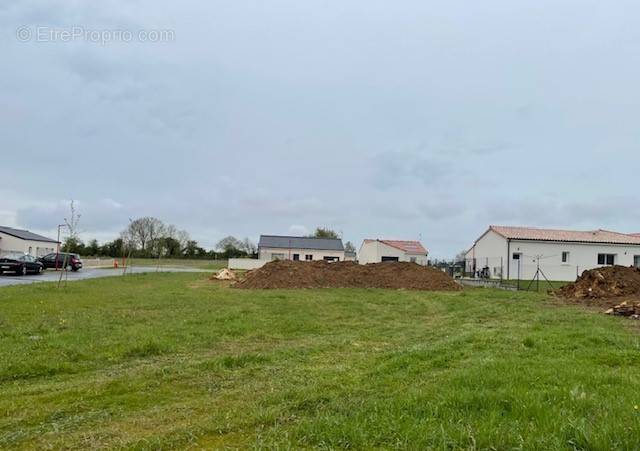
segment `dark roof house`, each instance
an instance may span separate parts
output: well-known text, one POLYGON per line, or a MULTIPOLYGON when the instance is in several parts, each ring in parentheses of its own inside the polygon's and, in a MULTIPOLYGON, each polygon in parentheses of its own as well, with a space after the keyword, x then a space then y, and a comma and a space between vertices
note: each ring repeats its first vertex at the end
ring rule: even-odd
POLYGON ((4 226, 0 226, 0 232, 23 240, 35 241, 53 243, 58 243, 58 241, 53 239, 42 236, 31 232, 27 230, 20 229, 16 229, 11 227, 4 226))
POLYGON ((344 251, 344 247, 341 239, 307 237, 291 236, 265 235, 261 235, 257 248, 296 249, 320 250, 335 251, 344 251))

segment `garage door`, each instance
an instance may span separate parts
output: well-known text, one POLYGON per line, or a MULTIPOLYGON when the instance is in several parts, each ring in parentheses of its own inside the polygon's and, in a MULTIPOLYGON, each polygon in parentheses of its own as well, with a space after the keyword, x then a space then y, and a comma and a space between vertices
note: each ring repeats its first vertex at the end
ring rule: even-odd
POLYGON ((389 261, 395 261, 395 262, 399 261, 399 257, 386 256, 382 256, 381 259, 382 262, 389 261))

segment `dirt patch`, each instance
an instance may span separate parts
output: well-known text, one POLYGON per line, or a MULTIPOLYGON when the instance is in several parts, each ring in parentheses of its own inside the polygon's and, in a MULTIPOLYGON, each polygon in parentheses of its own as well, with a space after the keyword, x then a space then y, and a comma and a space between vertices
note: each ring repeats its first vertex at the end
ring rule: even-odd
POLYGON ((636 268, 617 266, 611 266, 584 271, 580 277, 573 283, 564 286, 553 293, 566 300, 592 305, 605 306, 613 306, 620 303, 621 299, 640 300, 640 271, 636 268))
POLYGON ((282 260, 270 262, 258 269, 248 272, 243 279, 234 284, 235 288, 253 289, 340 288, 382 288, 415 290, 452 291, 462 290, 462 287, 446 274, 437 269, 406 262, 387 262, 363 265, 353 262, 299 262, 282 260))

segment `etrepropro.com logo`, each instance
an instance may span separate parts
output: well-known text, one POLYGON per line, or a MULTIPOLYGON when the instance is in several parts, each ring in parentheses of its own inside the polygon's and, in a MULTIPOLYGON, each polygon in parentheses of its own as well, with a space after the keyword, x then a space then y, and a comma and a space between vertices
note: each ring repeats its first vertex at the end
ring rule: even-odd
POLYGON ((171 29, 142 29, 138 30, 118 29, 93 29, 80 26, 64 27, 38 26, 32 26, 24 25, 16 29, 16 39, 20 42, 59 43, 80 42, 93 43, 101 45, 106 45, 110 43, 151 43, 174 42, 176 37, 175 31, 171 29))

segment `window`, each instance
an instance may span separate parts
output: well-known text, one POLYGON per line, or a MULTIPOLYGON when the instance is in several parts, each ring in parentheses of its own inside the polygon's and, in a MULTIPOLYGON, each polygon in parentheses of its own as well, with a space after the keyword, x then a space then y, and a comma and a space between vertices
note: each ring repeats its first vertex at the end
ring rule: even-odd
POLYGON ((274 260, 282 260, 285 258, 285 254, 283 253, 272 253, 271 255, 271 259, 274 260))
POLYGON ((640 255, 635 255, 634 258, 634 267, 639 268, 640 268, 640 255))
POLYGON ((417 262, 417 258, 415 257, 410 257, 410 261, 411 263, 415 263, 417 262))
POLYGON ((305 256, 305 260, 308 261, 312 261, 313 259, 313 255, 311 254, 306 254, 305 256))
POLYGON ((381 259, 382 262, 392 261, 396 261, 395 262, 399 261, 399 257, 386 256, 382 256, 381 259))
POLYGON ((521 254, 519 253, 513 253, 513 260, 520 260, 521 254))
POLYGON ((615 254, 598 254, 598 264, 601 265, 614 265, 615 263, 615 254))
POLYGON ((565 251, 563 252, 562 253, 562 263, 569 263, 569 257, 570 253, 566 251, 565 251))
POLYGON ((293 260, 295 261, 299 261, 300 259, 300 255, 296 253, 297 254, 293 254, 293 260))
POLYGON ((339 261, 339 257, 327 256, 326 255, 323 259, 326 261, 339 261))

